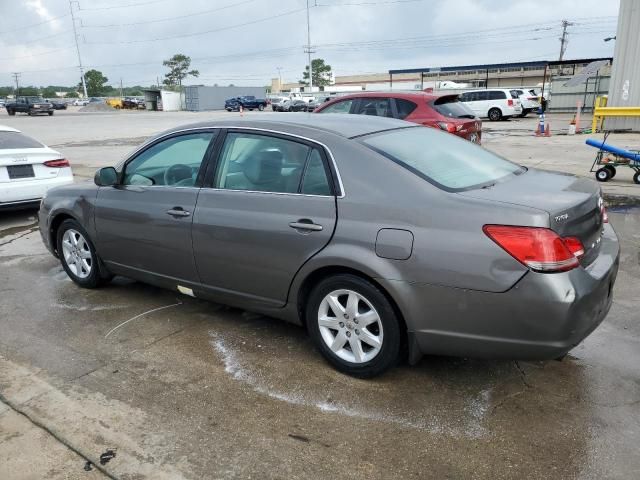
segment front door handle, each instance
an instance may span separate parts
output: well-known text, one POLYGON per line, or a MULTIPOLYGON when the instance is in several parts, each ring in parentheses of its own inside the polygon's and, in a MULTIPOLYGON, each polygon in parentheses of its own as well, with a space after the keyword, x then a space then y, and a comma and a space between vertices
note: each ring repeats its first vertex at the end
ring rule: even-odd
POLYGON ((175 217, 186 217, 190 216, 190 212, 185 210, 181 207, 174 207, 174 208, 167 211, 165 212, 169 215, 175 217))
POLYGON ((301 219, 296 222, 289 223, 289 226, 297 230, 310 231, 322 231, 324 226, 313 223, 313 221, 309 219, 301 219))

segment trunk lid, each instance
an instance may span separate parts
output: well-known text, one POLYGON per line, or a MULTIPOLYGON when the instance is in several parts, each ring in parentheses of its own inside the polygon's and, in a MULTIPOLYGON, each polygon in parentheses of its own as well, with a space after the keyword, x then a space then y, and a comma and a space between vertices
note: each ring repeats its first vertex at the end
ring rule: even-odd
POLYGON ((59 173, 61 169, 48 167, 44 165, 44 161, 60 159, 64 157, 61 154, 51 149, 46 148, 18 149, 0 149, 0 183, 47 179, 55 178, 59 173))
POLYGON ((562 237, 578 237, 584 246, 585 253, 581 258, 581 264, 586 267, 596 258, 599 252, 603 227, 602 200, 599 186, 592 180, 567 174, 555 173, 532 169, 509 180, 489 187, 458 193, 463 196, 531 207, 549 213, 549 227, 562 237))

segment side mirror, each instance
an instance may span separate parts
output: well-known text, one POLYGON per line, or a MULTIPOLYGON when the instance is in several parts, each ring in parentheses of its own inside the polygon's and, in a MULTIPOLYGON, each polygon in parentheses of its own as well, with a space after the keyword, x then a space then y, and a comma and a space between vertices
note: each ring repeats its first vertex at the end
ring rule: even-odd
POLYGON ((112 186, 118 183, 118 176, 116 171, 114 167, 105 167, 96 171, 94 177, 94 181, 97 186, 112 186))

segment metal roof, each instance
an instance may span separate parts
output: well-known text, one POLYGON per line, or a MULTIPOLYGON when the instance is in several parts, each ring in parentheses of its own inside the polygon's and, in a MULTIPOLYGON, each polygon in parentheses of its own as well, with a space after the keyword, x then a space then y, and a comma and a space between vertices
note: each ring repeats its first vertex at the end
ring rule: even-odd
POLYGON ((399 69, 389 70, 389 74, 415 73, 438 72, 449 72, 473 70, 482 70, 499 69, 519 67, 519 68, 530 67, 538 67, 543 68, 549 65, 564 65, 588 63, 598 60, 614 60, 609 57, 607 58, 581 59, 572 60, 554 61, 542 60, 544 61, 515 62, 509 63, 483 64, 459 66, 441 67, 414 68, 410 69, 399 69))

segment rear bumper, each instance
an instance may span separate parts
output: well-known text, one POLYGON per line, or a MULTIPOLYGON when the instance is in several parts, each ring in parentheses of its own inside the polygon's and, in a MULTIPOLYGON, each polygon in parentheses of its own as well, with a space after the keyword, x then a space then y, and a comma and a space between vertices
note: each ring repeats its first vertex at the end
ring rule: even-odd
POLYGON ((576 346, 596 328, 606 316, 612 303, 612 291, 619 265, 619 244, 613 228, 606 224, 599 257, 587 268, 577 268, 568 272, 548 274, 529 272, 507 292, 495 293, 467 290, 423 284, 409 284, 405 282, 380 281, 398 299, 408 327, 412 359, 418 358, 421 353, 483 358, 502 358, 532 360, 552 359, 562 356, 576 346))
POLYGON ((45 195, 48 190, 54 187, 73 183, 73 177, 71 173, 67 174, 61 172, 57 177, 48 179, 7 182, 0 183, 0 208, 4 207, 8 208, 12 205, 26 204, 31 203, 38 203, 45 195))

